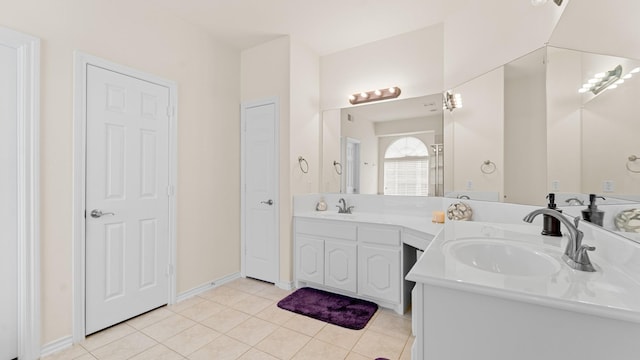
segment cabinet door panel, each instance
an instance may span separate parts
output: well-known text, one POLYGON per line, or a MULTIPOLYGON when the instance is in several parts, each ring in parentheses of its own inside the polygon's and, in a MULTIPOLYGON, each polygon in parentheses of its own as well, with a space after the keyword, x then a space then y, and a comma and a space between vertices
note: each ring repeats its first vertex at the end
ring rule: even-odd
POLYGON ((400 250, 361 245, 358 248, 358 293, 369 296, 392 302, 400 302, 400 250))
POLYGON ((357 268, 356 245, 341 242, 329 241, 325 241, 325 285, 352 292, 356 292, 357 288, 357 268))
POLYGON ((297 251, 296 258, 297 258, 296 267, 298 280, 302 280, 323 284, 324 280, 324 241, 308 237, 297 235, 297 243, 296 247, 297 251))

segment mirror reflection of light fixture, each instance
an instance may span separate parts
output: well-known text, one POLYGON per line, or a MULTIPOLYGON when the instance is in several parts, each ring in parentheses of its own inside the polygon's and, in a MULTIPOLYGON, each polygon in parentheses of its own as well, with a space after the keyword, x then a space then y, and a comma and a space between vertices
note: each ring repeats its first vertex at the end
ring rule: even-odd
MULTIPOLYGON (((621 65, 618 65, 613 69, 604 73, 600 73, 596 74, 593 78, 588 80, 578 91, 580 93, 585 93, 589 91, 596 95, 608 88, 610 89, 614 89, 625 81, 622 78, 622 72, 623 70, 621 65)), ((625 76, 626 80, 630 77, 625 76)))
POLYGON ((349 102, 353 105, 369 102, 397 98, 401 92, 400 88, 396 87, 389 87, 391 88, 381 89, 353 94, 349 96, 349 102))
POLYGON ((455 93, 455 94, 450 90, 443 94, 443 110, 446 109, 450 111, 450 112, 457 108, 461 108, 462 106, 462 101, 461 96, 459 93, 455 93))

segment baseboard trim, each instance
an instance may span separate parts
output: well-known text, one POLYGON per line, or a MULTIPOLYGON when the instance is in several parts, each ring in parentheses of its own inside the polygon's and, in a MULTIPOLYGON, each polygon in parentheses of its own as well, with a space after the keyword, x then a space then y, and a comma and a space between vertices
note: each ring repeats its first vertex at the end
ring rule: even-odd
POLYGON ((241 277, 239 272, 230 274, 222 278, 212 281, 208 282, 177 295, 176 299, 177 303, 198 295, 207 291, 228 283, 241 277))
POLYGON ((73 346, 73 336, 67 336, 51 342, 47 344, 43 345, 40 352, 42 357, 55 353, 73 346))
POLYGON ((287 282, 280 281, 275 283, 275 286, 281 289, 286 290, 291 290, 295 287, 293 287, 293 282, 289 281, 290 282, 287 282))

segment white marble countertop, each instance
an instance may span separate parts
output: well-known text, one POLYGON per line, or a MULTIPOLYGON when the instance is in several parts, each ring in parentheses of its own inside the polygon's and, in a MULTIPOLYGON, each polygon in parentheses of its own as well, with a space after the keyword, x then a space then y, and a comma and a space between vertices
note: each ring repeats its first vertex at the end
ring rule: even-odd
MULTIPOLYGON (((573 270, 561 260, 567 237, 557 238, 540 235, 540 226, 528 224, 504 224, 460 221, 446 223, 443 230, 431 243, 423 255, 407 275, 408 280, 459 290, 478 293, 595 315, 640 323, 640 279, 636 279, 617 265, 608 260, 617 257, 621 259, 632 255, 628 254, 612 254, 616 247, 601 248, 599 243, 597 249, 589 254, 598 271, 592 273, 573 270), (487 239, 491 241, 502 241, 506 239, 518 246, 530 246, 559 261, 560 265, 553 274, 538 276, 514 276, 478 269, 458 261, 451 253, 452 244, 466 239, 487 239)), ((586 237, 583 243, 595 245, 586 237)))
POLYGON ((297 213, 293 216, 316 219, 348 221, 353 222, 369 223, 399 226, 421 232, 431 236, 437 235, 443 228, 444 224, 433 223, 430 216, 402 215, 395 214, 373 213, 361 212, 350 214, 340 214, 334 211, 309 211, 297 213))

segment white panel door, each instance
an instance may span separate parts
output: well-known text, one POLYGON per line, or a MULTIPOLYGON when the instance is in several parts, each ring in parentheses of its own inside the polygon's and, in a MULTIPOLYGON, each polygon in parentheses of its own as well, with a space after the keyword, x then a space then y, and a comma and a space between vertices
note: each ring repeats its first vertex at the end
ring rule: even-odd
POLYGON ((244 204, 243 208, 245 213, 244 246, 245 250, 244 265, 246 276, 274 283, 278 280, 278 263, 279 241, 277 234, 277 213, 278 207, 276 203, 277 186, 276 149, 276 130, 277 112, 275 103, 268 103, 255 106, 247 106, 243 108, 243 118, 245 130, 244 153, 244 177, 245 185, 244 204))
POLYGON ((18 277, 18 248, 17 219, 16 215, 18 203, 17 192, 17 134, 17 56, 16 49, 0 45, 0 208, 0 283, 2 287, 0 294, 0 360, 17 358, 17 347, 18 343, 17 334, 18 330, 17 321, 18 305, 17 301, 18 287, 17 283, 18 277))
POLYGON ((169 226, 168 170, 169 88, 94 66, 88 64, 87 74, 86 232, 86 334, 90 334, 167 303, 169 296, 168 268, 169 226))
POLYGON ((400 266, 400 250, 358 245, 358 293, 364 295, 396 303, 400 301, 400 287, 401 283, 400 266))
POLYGON ((357 268, 356 243, 352 244, 341 242, 325 240, 325 270, 324 283, 325 285, 355 293, 357 290, 357 268))

